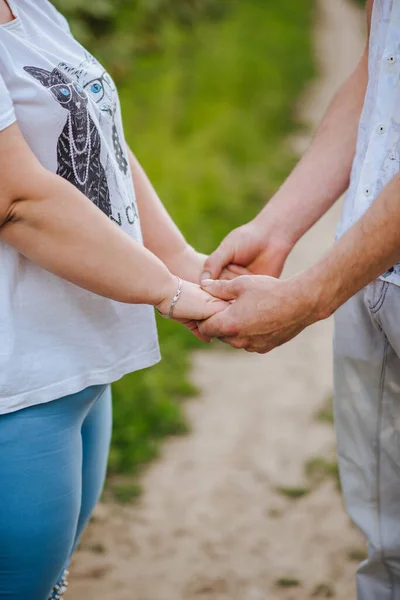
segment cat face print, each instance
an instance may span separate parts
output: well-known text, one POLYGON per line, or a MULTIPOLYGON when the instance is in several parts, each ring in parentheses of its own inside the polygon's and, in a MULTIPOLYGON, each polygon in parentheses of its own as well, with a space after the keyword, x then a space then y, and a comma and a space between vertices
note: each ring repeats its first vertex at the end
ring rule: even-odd
POLYGON ((100 105, 100 109, 104 111, 112 111, 114 104, 114 98, 115 88, 112 79, 104 69, 101 74, 96 78, 85 83, 83 87, 86 92, 96 103, 100 105))
POLYGON ((59 64, 59 69, 63 70, 67 75, 71 75, 82 87, 91 100, 98 105, 100 110, 113 115, 116 103, 116 90, 114 82, 107 72, 91 55, 87 54, 85 60, 76 68, 63 62, 59 64))
POLYGON ((50 91, 56 101, 65 108, 72 113, 77 113, 86 112, 87 108, 88 98, 86 92, 79 83, 69 78, 66 74, 61 72, 57 67, 51 71, 40 68, 27 66, 23 69, 50 91))

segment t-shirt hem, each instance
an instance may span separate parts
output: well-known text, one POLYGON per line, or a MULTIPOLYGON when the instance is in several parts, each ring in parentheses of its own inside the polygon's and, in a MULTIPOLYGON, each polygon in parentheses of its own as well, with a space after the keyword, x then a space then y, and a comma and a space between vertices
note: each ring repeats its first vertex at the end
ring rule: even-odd
POLYGON ((82 374, 42 388, 9 397, 2 399, 0 396, 0 415, 7 414, 22 409, 55 400, 76 393, 90 386, 109 384, 120 379, 120 378, 129 373, 147 368, 156 364, 161 360, 160 350, 158 348, 135 357, 131 357, 108 368, 104 369, 82 374))

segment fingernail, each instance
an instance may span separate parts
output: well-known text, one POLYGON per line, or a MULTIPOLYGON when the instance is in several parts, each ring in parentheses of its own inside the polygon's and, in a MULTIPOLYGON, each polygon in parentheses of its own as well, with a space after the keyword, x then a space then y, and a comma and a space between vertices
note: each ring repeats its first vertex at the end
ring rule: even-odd
POLYGON ((202 283, 205 280, 211 280, 211 273, 207 271, 206 271, 202 273, 201 278, 202 283))
POLYGON ((208 286, 214 283, 214 280, 210 279, 211 278, 206 278, 201 281, 201 285, 204 286, 208 286))

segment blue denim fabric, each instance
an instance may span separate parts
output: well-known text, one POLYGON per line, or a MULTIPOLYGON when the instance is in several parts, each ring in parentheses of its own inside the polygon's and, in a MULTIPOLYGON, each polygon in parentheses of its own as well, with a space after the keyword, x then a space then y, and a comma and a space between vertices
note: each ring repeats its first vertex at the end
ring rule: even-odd
POLYGON ((104 483, 111 432, 111 395, 109 386, 93 386, 76 394, 0 416, 0 600, 47 600, 65 568, 95 505, 99 498, 104 483))

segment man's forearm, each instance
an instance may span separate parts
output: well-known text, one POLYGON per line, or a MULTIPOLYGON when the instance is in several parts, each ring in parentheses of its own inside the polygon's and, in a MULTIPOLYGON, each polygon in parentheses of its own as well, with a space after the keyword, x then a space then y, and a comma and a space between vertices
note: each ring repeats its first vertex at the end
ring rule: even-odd
POLYGON ((366 50, 357 67, 335 96, 309 148, 292 173, 257 218, 261 225, 281 230, 286 232, 290 242, 295 243, 330 207, 342 194, 348 186, 350 173, 356 145, 357 131, 368 79, 368 56, 366 50))
POLYGON ((362 288, 400 261, 400 173, 391 180, 361 219, 351 227, 327 254, 315 265, 295 277, 303 289, 308 291, 315 299, 315 315, 318 320, 328 316, 362 288))

